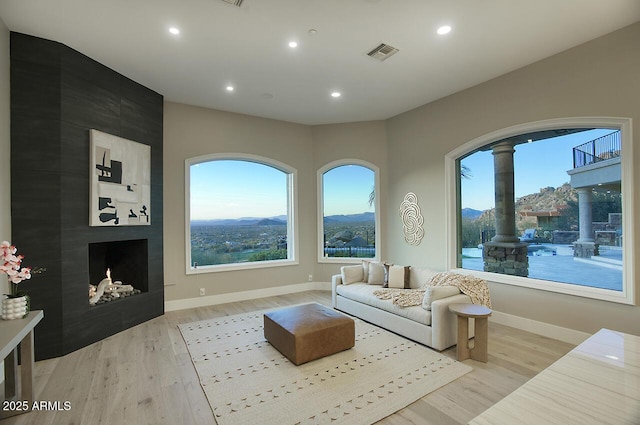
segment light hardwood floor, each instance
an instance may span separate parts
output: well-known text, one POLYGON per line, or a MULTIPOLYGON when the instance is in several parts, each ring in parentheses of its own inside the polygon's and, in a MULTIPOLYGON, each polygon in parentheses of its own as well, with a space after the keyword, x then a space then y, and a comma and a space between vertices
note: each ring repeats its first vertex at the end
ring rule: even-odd
MULTIPOLYGON (((171 312, 60 358, 37 362, 35 366, 35 399, 41 401, 70 401, 70 410, 35 411, 1 421, 1 425, 17 424, 22 425, 148 424, 152 425, 215 424, 211 410, 202 390, 185 345, 177 328, 178 324, 252 311, 308 302, 330 305, 330 293, 325 291, 311 291, 294 294, 171 312)), ((491 323, 489 327, 489 363, 483 363, 468 359, 464 362, 473 367, 473 371, 379 422, 385 425, 401 424, 450 425, 465 424, 511 392, 572 349, 572 345, 508 327, 491 323)), ((442 353, 455 359, 455 347, 442 353)))

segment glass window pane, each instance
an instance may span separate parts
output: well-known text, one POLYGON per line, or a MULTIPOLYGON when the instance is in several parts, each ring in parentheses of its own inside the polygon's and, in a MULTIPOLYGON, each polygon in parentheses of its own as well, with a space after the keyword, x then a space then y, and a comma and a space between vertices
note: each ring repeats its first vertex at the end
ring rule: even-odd
POLYGON ((322 175, 323 199, 323 242, 324 257, 346 257, 371 258, 375 257, 375 231, 376 227, 375 206, 375 172, 368 168, 358 165, 343 165, 331 169, 322 175))
POLYGON ((255 162, 240 160, 214 160, 190 165, 190 213, 191 263, 192 267, 255 262, 286 259, 290 258, 288 248, 289 174, 271 166, 255 162))
POLYGON ((505 170, 496 170, 491 144, 459 160, 460 203, 459 214, 460 223, 459 234, 458 266, 467 269, 518 275, 515 271, 518 266, 508 267, 509 261, 526 264, 526 277, 563 283, 622 291, 623 287, 622 241, 621 146, 620 131, 609 129, 587 129, 556 130, 567 135, 527 141, 526 135, 514 137, 513 170, 515 201, 515 236, 526 248, 526 259, 503 250, 500 258, 494 257, 492 240, 496 235, 495 175, 505 170), (508 265, 497 270, 493 268, 493 262, 503 262, 508 265))

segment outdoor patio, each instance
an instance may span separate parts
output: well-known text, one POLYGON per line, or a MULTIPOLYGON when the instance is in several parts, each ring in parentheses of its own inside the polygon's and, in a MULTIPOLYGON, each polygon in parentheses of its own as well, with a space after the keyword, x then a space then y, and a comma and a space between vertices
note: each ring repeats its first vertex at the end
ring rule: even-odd
MULTIPOLYGON (((545 249, 534 251, 528 256, 529 264, 529 277, 539 279, 620 291, 622 290, 622 250, 618 247, 600 246, 600 259, 594 260, 574 259, 571 245, 540 244, 531 247, 541 247, 545 249), (551 254, 555 249, 556 255, 551 254)), ((482 271, 484 267, 482 256, 482 249, 474 248, 463 248, 462 268, 470 270, 477 270, 482 271)))

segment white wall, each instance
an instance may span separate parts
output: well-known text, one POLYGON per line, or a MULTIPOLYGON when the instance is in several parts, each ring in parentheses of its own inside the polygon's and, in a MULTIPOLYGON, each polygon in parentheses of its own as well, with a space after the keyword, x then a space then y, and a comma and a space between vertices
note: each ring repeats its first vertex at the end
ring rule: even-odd
POLYGON ((205 288, 207 297, 244 291, 258 291, 274 287, 300 284, 308 281, 308 275, 314 273, 316 228, 315 223, 315 172, 314 168, 311 131, 308 126, 173 103, 164 102, 164 246, 165 300, 172 301, 199 297, 199 288, 205 288), (274 159, 296 169, 298 173, 298 202, 299 264, 291 266, 186 275, 185 253, 185 159, 213 153, 246 153, 274 159))
MULTIPOLYGON (((10 196, 10 42, 9 31, 4 23, 0 18, 0 240, 11 240, 11 219, 10 196)), ((0 273, 0 294, 8 293, 9 289, 7 284, 6 275, 0 273)))
MULTIPOLYGON (((387 143, 385 121, 373 121, 342 124, 323 125, 312 127, 314 167, 316 171, 334 161, 344 159, 356 159, 366 161, 377 166, 380 174, 380 187, 378 191, 380 198, 380 211, 375 212, 379 215, 381 229, 386 228, 387 216, 385 200, 387 189, 387 143)), ((331 263, 316 263, 315 280, 327 282, 331 280, 331 276, 339 272, 341 264, 331 263)), ((381 247, 377 247, 381 259, 387 258, 383 242, 381 247)), ((319 247, 318 241, 315 247, 319 247)))
MULTIPOLYGON (((555 118, 587 116, 630 117, 640 126, 640 22, 633 25, 469 89, 397 116, 386 121, 389 147, 388 210, 400 204, 405 193, 410 190, 417 194, 425 217, 426 234, 421 246, 408 246, 401 235, 392 225, 387 226, 386 240, 390 261, 402 264, 423 265, 446 270, 445 197, 444 155, 471 140, 494 131, 519 124, 555 118)), ((590 333, 605 327, 640 335, 640 308, 496 283, 491 283, 490 287, 494 309, 501 312, 590 333)), ((633 134, 636 191, 640 183, 638 178, 640 159, 640 132, 636 128, 633 134)), ((639 263, 640 250, 636 248, 634 257, 636 293, 640 292, 639 263)), ((639 196, 635 194, 624 202, 633 202, 636 212, 640 211, 639 196)), ((640 242, 640 226, 636 226, 635 240, 640 242)))
MULTIPOLYGON (((172 302, 194 299, 192 303, 178 305, 199 305, 199 288, 205 288, 206 296, 220 296, 222 300, 235 299, 223 295, 245 291, 267 291, 275 288, 306 283, 310 274, 315 282, 328 282, 339 269, 339 264, 317 264, 317 169, 337 159, 354 158, 368 161, 385 170, 386 166, 386 137, 384 121, 331 125, 312 127, 174 103, 165 101, 164 118, 164 238, 165 300, 172 302), (185 192, 184 159, 212 153, 247 153, 274 159, 298 169, 298 220, 299 264, 292 266, 197 274, 185 274, 185 192)), ((386 183, 381 179, 382 193, 386 183)))

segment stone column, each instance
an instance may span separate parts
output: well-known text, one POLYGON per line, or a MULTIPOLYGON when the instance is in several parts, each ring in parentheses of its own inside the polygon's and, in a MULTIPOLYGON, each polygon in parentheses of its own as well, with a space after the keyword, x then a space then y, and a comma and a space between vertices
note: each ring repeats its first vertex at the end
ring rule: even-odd
POLYGON ((495 205, 495 218, 496 234, 491 241, 483 244, 483 251, 484 271, 519 276, 528 276, 528 268, 527 243, 522 243, 516 235, 515 218, 514 163, 513 165, 514 143, 506 141, 497 144, 492 147, 494 159, 495 205))
POLYGON ((591 188, 577 188, 578 195, 579 209, 579 238, 577 242, 594 242, 593 234, 592 215, 592 192, 591 188))
POLYGON ((494 158, 495 205, 496 231, 496 235, 492 238, 492 242, 519 242, 519 238, 516 236, 515 221, 515 205, 513 156, 514 150, 512 142, 502 142, 492 147, 494 158))
POLYGON ((592 201, 592 191, 590 187, 585 187, 581 188, 577 188, 579 208, 579 239, 574 244, 574 257, 584 258, 588 258, 599 255, 599 246, 595 243, 595 239, 593 238, 592 201))

